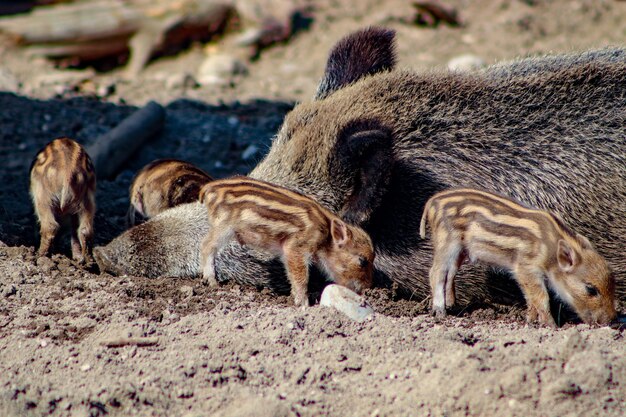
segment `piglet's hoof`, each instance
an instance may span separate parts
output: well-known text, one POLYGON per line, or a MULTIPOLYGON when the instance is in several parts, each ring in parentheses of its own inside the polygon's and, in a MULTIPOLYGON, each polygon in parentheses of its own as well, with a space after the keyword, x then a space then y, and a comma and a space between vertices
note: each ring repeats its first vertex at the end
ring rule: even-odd
POLYGON ((215 277, 211 277, 209 278, 203 278, 202 281, 201 281, 203 285, 207 286, 210 288, 215 288, 219 287, 219 284, 215 277))

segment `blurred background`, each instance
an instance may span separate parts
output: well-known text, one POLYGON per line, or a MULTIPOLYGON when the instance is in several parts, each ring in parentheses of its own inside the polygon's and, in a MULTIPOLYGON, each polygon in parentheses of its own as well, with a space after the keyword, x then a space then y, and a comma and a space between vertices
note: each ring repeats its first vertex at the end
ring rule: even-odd
POLYGON ((41 98, 89 95, 115 102, 141 104, 153 98, 161 102, 186 97, 212 103, 257 98, 306 101, 312 95, 323 69, 328 51, 339 38, 356 29, 369 25, 383 25, 396 29, 400 67, 473 69, 499 61, 527 55, 578 50, 624 44, 626 37, 626 2, 617 0, 442 0, 438 1, 372 0, 58 0, 3 1, 0 6, 0 90, 41 98))

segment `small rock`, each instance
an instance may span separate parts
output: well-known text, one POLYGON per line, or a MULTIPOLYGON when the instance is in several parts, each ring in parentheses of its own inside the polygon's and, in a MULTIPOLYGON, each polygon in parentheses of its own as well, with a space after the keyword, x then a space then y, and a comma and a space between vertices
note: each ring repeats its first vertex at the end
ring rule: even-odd
POLYGON ((97 96, 100 97, 108 97, 115 93, 115 92, 117 88, 116 84, 113 82, 110 82, 99 85, 97 89, 97 96))
POLYGON ((242 397, 233 399, 221 409, 211 415, 218 417, 247 417, 251 416, 260 417, 287 417, 293 415, 288 405, 283 403, 278 398, 270 398, 256 397, 253 395, 247 395, 242 397))
POLYGON ((185 88, 194 88, 198 87, 198 83, 191 74, 185 73, 177 73, 168 76, 165 80, 165 85, 168 89, 185 88))
POLYGON ((19 81, 17 79, 9 70, 4 68, 0 68, 0 91, 14 92, 18 92, 20 85, 19 81))
POLYGON ((87 363, 87 364, 82 365, 80 369, 81 369, 81 371, 85 372, 90 370, 91 369, 91 365, 87 363))
POLYGON ((245 160, 249 160, 253 158, 257 153, 259 149, 256 145, 252 144, 251 143, 242 153, 242 158, 245 160))
POLYGON ((179 288, 179 290, 184 297, 187 298, 191 297, 196 294, 192 286, 186 285, 183 286, 179 288))
POLYGON ((263 29, 260 27, 253 27, 255 28, 250 28, 246 30, 237 36, 234 40, 235 45, 240 46, 249 46, 253 45, 258 42, 261 38, 263 34, 263 29))
POLYGON ((568 361, 570 357, 576 353, 585 351, 587 346, 585 341, 582 337, 580 333, 576 328, 566 330, 566 334, 567 340, 561 356, 564 361, 568 361))
POLYGON ((547 398, 545 400, 560 400, 569 399, 577 396, 582 393, 581 388, 574 382, 570 379, 566 377, 562 377, 551 383, 546 384, 546 385, 542 390, 541 395, 547 398))
POLYGON ((321 306, 332 307, 341 312, 353 320, 360 322, 365 320, 373 315, 374 312, 372 308, 365 299, 347 288, 336 284, 331 284, 326 287, 322 293, 320 303, 321 306))
POLYGON ((514 365, 502 372, 499 378, 499 394, 516 400, 525 400, 536 397, 539 391, 539 380, 537 375, 531 367, 522 365, 514 365))
POLYGON ((8 298, 16 294, 17 294, 17 288, 14 286, 16 285, 10 285, 4 292, 4 296, 8 298))
POLYGON ((610 384, 611 378, 611 366, 602 356, 600 352, 596 351, 581 351, 573 354, 563 368, 564 373, 585 393, 600 391, 610 384))
POLYGON ((245 64, 232 55, 222 53, 218 53, 207 57, 200 66, 198 71, 197 78, 198 82, 203 85, 227 84, 234 75, 245 74, 247 71, 245 64))
POLYGON ((97 325, 96 321, 90 318, 86 317, 79 317, 74 319, 73 319, 69 322, 72 326, 76 327, 77 330, 82 330, 91 328, 96 326, 97 325))
POLYGON ((69 86, 73 87, 92 78, 95 74, 95 71, 91 70, 72 71, 69 70, 63 71, 45 73, 36 77, 33 83, 35 87, 56 86, 69 86))
POLYGON ((475 71, 482 68, 486 66, 485 61, 481 58, 475 55, 471 54, 463 54, 465 55, 460 55, 449 60, 447 66, 450 71, 467 72, 475 71))
POLYGON ((36 263, 43 273, 48 274, 54 269, 57 269, 55 263, 48 257, 42 256, 38 258, 37 259, 36 263))

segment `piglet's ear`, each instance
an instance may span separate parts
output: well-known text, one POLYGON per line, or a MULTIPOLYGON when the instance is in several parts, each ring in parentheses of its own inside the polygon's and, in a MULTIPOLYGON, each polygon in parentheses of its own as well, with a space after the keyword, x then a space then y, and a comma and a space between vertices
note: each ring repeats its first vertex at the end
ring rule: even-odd
POLYGON ((337 90, 353 83, 363 77, 392 69, 395 65, 396 59, 394 45, 395 31, 383 28, 372 27, 352 33, 338 42, 330 52, 323 77, 318 87, 315 99, 320 100, 325 98, 337 90))
POLYGON ((340 247, 344 246, 347 243, 349 238, 348 234, 349 232, 345 223, 337 219, 333 219, 331 223, 331 235, 334 242, 340 247))
POLYGON ((578 260, 577 258, 578 256, 572 247, 564 240, 560 239, 558 242, 557 253, 557 261, 560 269, 564 272, 568 272, 572 271, 576 264, 578 260))
POLYGON ((591 243, 586 237, 579 233, 577 233, 576 236, 577 241, 579 242, 582 248, 583 249, 592 250, 593 248, 592 244, 591 243))
POLYGON ((341 210, 341 216, 347 223, 363 226, 368 222, 372 213, 379 206, 391 180, 391 174, 393 169, 392 134, 390 130, 376 120, 355 120, 350 123, 341 131, 331 159, 331 172, 339 178, 346 178, 351 180, 352 187, 341 210))

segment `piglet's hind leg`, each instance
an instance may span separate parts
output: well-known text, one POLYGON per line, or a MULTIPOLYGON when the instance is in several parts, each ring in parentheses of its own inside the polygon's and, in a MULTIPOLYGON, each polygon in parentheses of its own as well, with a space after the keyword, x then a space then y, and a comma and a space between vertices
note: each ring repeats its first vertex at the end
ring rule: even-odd
POLYGON ((217 287, 218 283, 216 278, 215 265, 215 257, 218 247, 219 240, 221 240, 219 236, 217 236, 213 229, 205 237, 201 245, 201 251, 200 260, 203 272, 203 282, 211 287, 217 287))
POLYGON ((40 223, 40 244, 38 252, 38 256, 45 256, 48 254, 53 241, 60 227, 53 213, 47 207, 39 207, 43 204, 36 202, 36 210, 40 223))
POLYGON ((451 247, 450 251, 448 267, 449 268, 446 275, 445 284, 445 305, 447 309, 455 305, 455 286, 454 279, 460 267, 463 263, 466 257, 464 252, 460 246, 451 247))
POLYGON ((432 295, 432 309, 434 314, 438 317, 444 317, 446 314, 447 301, 454 303, 453 279, 457 269, 457 260, 460 252, 460 248, 456 242, 447 242, 447 236, 439 236, 437 240, 434 244, 433 264, 430 271, 430 283, 432 295), (446 289, 451 289, 452 293, 446 296, 446 289))

